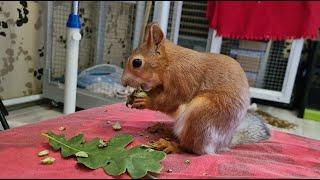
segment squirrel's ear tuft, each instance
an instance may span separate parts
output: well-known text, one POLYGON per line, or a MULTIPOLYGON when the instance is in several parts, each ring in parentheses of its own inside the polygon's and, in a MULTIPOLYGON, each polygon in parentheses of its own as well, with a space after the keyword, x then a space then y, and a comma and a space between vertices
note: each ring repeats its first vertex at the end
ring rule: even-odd
POLYGON ((149 23, 146 27, 145 32, 144 42, 146 42, 149 46, 153 47, 158 46, 164 41, 164 34, 158 23, 152 22, 153 23, 149 23))

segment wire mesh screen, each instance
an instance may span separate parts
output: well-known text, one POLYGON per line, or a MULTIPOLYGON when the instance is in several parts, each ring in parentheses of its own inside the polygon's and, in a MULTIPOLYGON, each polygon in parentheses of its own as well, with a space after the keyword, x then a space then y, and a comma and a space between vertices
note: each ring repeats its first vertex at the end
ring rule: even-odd
POLYGON ((265 76, 264 87, 262 88, 274 90, 281 91, 282 89, 284 78, 286 72, 289 55, 292 42, 288 41, 289 42, 283 41, 277 41, 272 44, 272 45, 269 57, 268 58, 268 64, 265 76))
POLYGON ((132 36, 134 28, 135 4, 116 2, 110 2, 108 6, 107 15, 106 19, 107 23, 105 41, 104 55, 105 63, 110 64, 114 64, 123 67, 132 50, 132 36))
MULTIPOLYGON (((108 2, 106 8, 106 15, 99 19, 99 13, 101 2, 95 1, 81 1, 79 4, 79 14, 81 22, 81 28, 80 32, 83 38, 80 41, 78 71, 78 88, 85 89, 98 96, 109 97, 114 95, 115 91, 122 90, 123 87, 119 85, 109 85, 121 80, 118 75, 111 80, 101 81, 101 83, 96 83, 97 79, 85 79, 87 86, 84 86, 79 83, 80 74, 81 72, 90 70, 99 63, 116 65, 99 70, 100 75, 107 72, 100 72, 115 67, 116 71, 120 73, 119 67, 123 67, 125 62, 132 51, 132 38, 134 27, 135 4, 123 2, 108 2), (96 60, 96 53, 100 53, 103 60, 96 60), (97 32, 102 28, 105 33, 104 37, 97 32), (99 45, 96 43, 103 38, 104 43, 99 45), (99 20, 105 22, 105 26, 100 24, 99 25, 99 20)), ((59 89, 63 87, 65 70, 66 57, 67 29, 66 25, 71 9, 71 2, 56 1, 53 3, 52 36, 52 56, 49 62, 50 82, 52 84, 58 85, 59 89)))
POLYGON ((51 63, 51 74, 52 78, 56 78, 60 77, 65 74, 64 73, 65 69, 66 49, 66 24, 68 17, 71 8, 70 3, 62 2, 54 2, 53 17, 53 24, 52 51, 52 57, 53 59, 51 63))
POLYGON ((221 54, 229 55, 238 61, 246 73, 250 86, 260 88, 271 90, 280 91, 282 90, 283 83, 286 70, 292 42, 290 41, 277 41, 271 42, 271 46, 268 47, 268 42, 264 41, 249 41, 230 39, 224 38, 222 43, 221 50, 221 54))
POLYGON ((207 40, 208 36, 208 21, 205 15, 206 14, 206 10, 207 2, 205 1, 184 1, 182 6, 181 19, 180 27, 179 32, 178 44, 185 47, 199 51, 203 51, 202 52, 206 51, 207 40))
MULTIPOLYGON (((152 22, 153 20, 153 15, 155 3, 155 1, 152 1, 152 4, 150 9, 150 13, 148 19, 148 23, 152 22)), ((170 3, 171 3, 171 2, 170 1, 170 3)))
MULTIPOLYGON (((183 3, 181 15, 179 33, 178 44, 185 47, 201 51, 205 51, 206 47, 207 40, 208 34, 208 24, 207 20, 205 16, 206 5, 207 1, 195 1, 197 2, 184 1, 183 3)), ((167 34, 166 38, 172 40, 174 22, 176 17, 174 13, 174 1, 170 1, 170 5, 168 23, 167 30, 167 34)), ((155 2, 152 2, 152 5, 148 21, 149 23, 153 21, 153 15, 155 2)))
POLYGON ((174 10, 174 1, 171 1, 170 3, 169 16, 168 20, 167 33, 167 39, 171 39, 173 34, 172 34, 174 29, 173 28, 174 24, 173 26, 173 23, 175 21, 174 10))
MULTIPOLYGON (((51 77, 54 79, 63 77, 65 70, 66 51, 67 31, 66 24, 70 11, 71 7, 70 2, 55 2, 53 12, 53 37, 52 42, 53 48, 51 68, 51 77)), ((80 4, 79 12, 81 19, 82 26, 80 31, 82 38, 80 42, 79 61, 79 65, 78 69, 80 71, 92 65, 93 60, 94 36, 95 24, 96 20, 95 18, 96 6, 95 2, 86 1, 82 1, 80 4)))

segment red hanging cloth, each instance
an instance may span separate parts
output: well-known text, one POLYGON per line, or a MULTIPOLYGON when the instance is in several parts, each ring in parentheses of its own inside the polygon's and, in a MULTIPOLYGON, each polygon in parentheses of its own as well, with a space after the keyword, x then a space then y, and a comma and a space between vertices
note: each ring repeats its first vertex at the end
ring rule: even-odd
POLYGON ((208 1, 207 13, 207 17, 209 20, 209 27, 216 29, 219 36, 236 39, 261 40, 280 40, 304 38, 313 39, 317 38, 318 30, 320 26, 320 2, 302 1, 257 1, 208 1))

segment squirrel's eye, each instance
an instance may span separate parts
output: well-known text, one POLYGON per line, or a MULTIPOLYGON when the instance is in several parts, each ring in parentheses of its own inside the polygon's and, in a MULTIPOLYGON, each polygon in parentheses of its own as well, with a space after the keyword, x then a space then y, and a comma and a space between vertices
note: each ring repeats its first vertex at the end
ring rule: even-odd
POLYGON ((142 63, 142 60, 140 59, 134 59, 132 62, 132 64, 134 68, 138 68, 141 67, 142 63))

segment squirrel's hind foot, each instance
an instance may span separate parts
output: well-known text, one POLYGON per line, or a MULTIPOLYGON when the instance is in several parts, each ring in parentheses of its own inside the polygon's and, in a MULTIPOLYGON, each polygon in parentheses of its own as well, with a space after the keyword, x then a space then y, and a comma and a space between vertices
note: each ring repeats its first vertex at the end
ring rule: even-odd
POLYGON ((154 143, 152 145, 153 148, 157 150, 163 151, 168 154, 174 153, 178 153, 182 152, 182 151, 178 144, 172 141, 168 141, 164 139, 160 138, 162 139, 160 139, 154 143))

